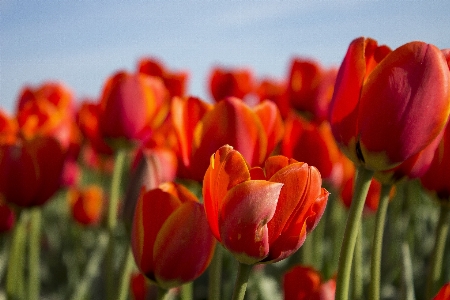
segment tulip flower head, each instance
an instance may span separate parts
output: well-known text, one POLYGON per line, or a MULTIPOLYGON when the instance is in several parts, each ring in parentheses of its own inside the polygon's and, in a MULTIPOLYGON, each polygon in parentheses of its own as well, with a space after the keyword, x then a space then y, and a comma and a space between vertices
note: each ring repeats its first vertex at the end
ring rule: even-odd
POLYGON ((98 224, 101 218, 102 211, 104 199, 102 187, 95 185, 91 185, 86 187, 80 188, 73 188, 68 192, 69 202, 73 218, 79 223, 85 225, 93 225, 98 224))
POLYGON ((264 169, 257 167, 250 169, 243 156, 229 145, 225 145, 218 149, 212 157, 203 182, 203 194, 207 219, 214 235, 241 263, 248 264, 277 262, 287 257, 297 251, 303 243, 307 234, 316 226, 324 211, 328 197, 328 192, 321 186, 322 182, 320 174, 316 168, 283 156, 276 156, 270 157, 266 160, 264 169))
POLYGON ((447 122, 450 110, 450 97, 449 72, 445 58, 441 51, 433 45, 418 41, 405 44, 392 51, 387 46, 378 46, 374 39, 357 38, 351 43, 338 73, 334 92, 331 104, 329 117, 334 137, 344 152, 355 164, 365 166, 368 170, 379 171, 392 169, 421 151, 437 137, 447 122))
POLYGON ((208 266, 214 252, 215 240, 209 228, 203 207, 192 193, 183 186, 173 183, 164 183, 156 189, 143 191, 137 202, 132 226, 131 241, 132 249, 136 263, 139 269, 148 278, 163 288, 168 289, 192 281, 202 274, 208 266))
POLYGON ((100 103, 99 126, 102 136, 118 141, 129 140, 142 140, 150 135, 152 129, 160 125, 167 115, 168 109, 168 92, 160 78, 146 75, 142 73, 132 74, 125 72, 118 72, 107 80, 104 87, 100 103))
POLYGON ((283 279, 284 300, 331 300, 335 299, 335 294, 336 284, 334 279, 324 282, 321 277, 320 273, 311 267, 297 265, 293 267, 284 274, 283 279))

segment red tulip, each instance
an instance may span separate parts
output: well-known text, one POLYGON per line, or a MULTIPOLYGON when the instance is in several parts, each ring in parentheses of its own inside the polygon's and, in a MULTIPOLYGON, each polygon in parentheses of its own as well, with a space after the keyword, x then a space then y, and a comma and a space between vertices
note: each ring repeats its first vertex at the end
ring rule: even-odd
POLYGON ((3 111, 0 108, 0 144, 13 144, 16 140, 17 139, 18 127, 16 120, 8 115, 3 111))
POLYGON ((284 300, 334 300, 335 296, 336 284, 334 278, 324 283, 319 273, 311 267, 301 266, 294 266, 284 274, 283 278, 284 300))
POLYGON ((17 111, 21 111, 30 103, 38 102, 43 101, 47 101, 51 103, 59 111, 72 115, 74 111, 74 99, 73 92, 67 87, 63 83, 55 82, 46 82, 41 85, 35 88, 29 86, 25 86, 22 90, 18 99, 17 104, 17 111))
POLYGON ((438 293, 433 299, 434 300, 449 300, 450 298, 450 282, 444 284, 438 293))
POLYGON ((343 168, 342 155, 334 139, 328 123, 324 122, 319 125, 305 120, 305 119, 293 113, 285 120, 286 126, 286 131, 282 143, 281 153, 287 157, 291 157, 299 161, 305 162, 318 168, 323 179, 327 181, 337 188, 342 184, 343 178, 343 168))
POLYGON ((277 106, 283 119, 285 119, 289 113, 290 109, 290 106, 287 99, 286 87, 286 83, 281 81, 277 81, 272 79, 263 79, 259 84, 256 90, 256 93, 260 102, 267 100, 274 102, 277 106))
POLYGON ((70 189, 68 194, 70 206, 73 218, 79 223, 85 225, 93 225, 98 224, 101 218, 102 211, 104 199, 103 191, 101 187, 96 185, 90 185, 85 187, 79 188, 74 188, 70 189))
POLYGON ((44 204, 59 189, 61 176, 65 158, 65 154, 59 142, 50 137, 37 136, 29 140, 25 140, 12 144, 4 144, 0 145, 0 192, 4 197, 5 201, 23 207, 36 206, 44 204))
POLYGON ((149 279, 165 289, 177 286, 195 279, 203 273, 209 264, 214 251, 215 241, 208 225, 202 204, 198 202, 197 198, 184 187, 173 183, 164 183, 158 188, 142 193, 137 203, 132 226, 131 243, 132 249, 136 263, 140 271, 146 275, 149 279))
POLYGON ((168 92, 160 78, 149 76, 142 73, 135 74, 131 74, 124 72, 119 72, 108 79, 104 87, 100 102, 99 125, 101 135, 105 137, 114 139, 137 140, 142 140, 152 133, 150 131, 160 125, 167 115, 168 109, 168 92))
POLYGON ((164 67, 162 63, 155 59, 151 58, 142 58, 138 63, 138 72, 146 74, 151 76, 160 77, 163 81, 165 86, 169 92, 171 98, 176 96, 178 97, 182 97, 186 95, 188 77, 189 77, 188 73, 183 71, 181 72, 173 72, 168 70, 164 67))
POLYGON ((284 259, 300 248, 309 232, 316 226, 324 211, 328 197, 328 192, 321 187, 322 182, 318 169, 282 156, 269 157, 266 161, 264 170, 258 167, 250 169, 242 154, 227 145, 220 148, 212 157, 203 182, 203 195, 208 221, 214 235, 241 263, 252 264, 259 262, 274 262, 284 259))
POLYGON ((291 64, 287 89, 287 101, 292 108, 306 115, 308 119, 320 122, 324 121, 327 117, 329 104, 331 100, 336 77, 336 69, 324 70, 318 62, 308 59, 294 58, 291 64))
POLYGON ((156 147, 154 148, 139 148, 135 156, 130 175, 129 184, 125 193, 123 210, 122 214, 125 221, 129 226, 132 222, 136 203, 143 186, 147 190, 156 189, 161 183, 174 181, 176 177, 177 165, 177 159, 172 150, 160 147, 156 147))
POLYGON ((234 97, 244 99, 246 95, 252 92, 254 88, 253 77, 252 72, 248 69, 227 69, 220 67, 215 67, 212 71, 209 79, 210 91, 213 98, 216 102, 224 99, 228 97, 234 97))
POLYGON ((267 150, 266 152, 269 156, 275 149, 275 148, 283 138, 284 134, 284 123, 282 119, 281 115, 275 103, 271 101, 265 100, 255 106, 253 109, 259 118, 263 126, 265 132, 267 136, 267 150))
POLYGON ((272 150, 281 136, 280 133, 283 129, 277 108, 269 102, 263 103, 252 109, 240 100, 236 98, 227 98, 215 104, 212 109, 204 104, 199 100, 194 98, 177 99, 173 100, 172 107, 172 116, 179 140, 182 158, 182 163, 187 171, 185 176, 195 180, 201 181, 208 166, 208 159, 218 148, 225 144, 229 144, 234 147, 244 156, 251 166, 257 166, 263 163, 265 158, 269 155, 268 151, 272 150), (265 125, 261 124, 264 119, 265 125))
POLYGON ((438 135, 446 124, 450 109, 449 92, 449 72, 443 53, 434 46, 421 42, 411 42, 391 51, 387 46, 378 46, 376 40, 359 38, 351 43, 339 71, 330 108, 330 120, 334 136, 346 155, 357 165, 364 165, 367 169, 378 171, 392 169, 426 148, 438 135))
POLYGON ((450 167, 450 123, 448 123, 444 132, 444 135, 434 153, 433 159, 430 166, 425 174, 420 178, 423 186, 427 189, 434 192, 438 197, 441 201, 445 202, 450 203, 450 183, 448 179, 448 171, 450 167))
POLYGON ((88 100, 84 100, 81 104, 77 112, 77 122, 80 129, 84 136, 88 141, 93 149, 98 153, 102 154, 111 155, 113 154, 113 150, 107 143, 101 133, 100 128, 99 122, 100 110, 100 104, 98 104, 88 100))

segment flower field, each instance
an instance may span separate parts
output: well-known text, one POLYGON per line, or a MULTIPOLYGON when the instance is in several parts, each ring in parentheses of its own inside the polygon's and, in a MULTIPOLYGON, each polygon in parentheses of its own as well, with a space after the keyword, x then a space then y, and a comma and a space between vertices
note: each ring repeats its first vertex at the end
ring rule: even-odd
POLYGON ((63 82, 48 81, 36 86, 25 85, 18 93, 14 111, 9 113, 0 108, 0 299, 246 299, 250 300, 307 299, 450 299, 450 179, 447 171, 450 167, 450 51, 417 40, 393 49, 371 38, 359 37, 350 43, 340 66, 326 67, 313 58, 292 57, 284 78, 261 77, 250 69, 212 66, 206 83, 210 98, 203 99, 189 93, 188 84, 192 73, 172 69, 153 56, 139 59, 134 70, 119 70, 107 77, 97 98, 76 99, 74 91, 63 82))

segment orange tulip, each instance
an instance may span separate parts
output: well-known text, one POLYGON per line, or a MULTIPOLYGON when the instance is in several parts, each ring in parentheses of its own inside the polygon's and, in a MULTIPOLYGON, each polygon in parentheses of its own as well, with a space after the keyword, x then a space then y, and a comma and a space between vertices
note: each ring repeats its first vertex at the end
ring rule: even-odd
POLYGON ((107 143, 101 133, 99 124, 100 108, 100 104, 98 104, 88 100, 83 100, 77 112, 77 122, 80 129, 82 133, 87 140, 90 144, 93 149, 98 153, 108 155, 113 155, 113 150, 107 143))
POLYGON ((336 77, 336 69, 327 70, 322 68, 318 62, 309 59, 293 58, 291 64, 287 88, 287 101, 292 108, 306 115, 308 119, 320 122, 324 121, 327 117, 329 104, 331 100, 336 77))
POLYGON ((66 88, 62 83, 46 83, 35 89, 29 87, 25 87, 20 96, 18 102, 18 106, 16 114, 21 136, 26 139, 29 139, 36 135, 41 135, 50 136, 58 140, 71 158, 75 159, 78 155, 81 143, 81 134, 75 122, 73 98, 71 91, 66 88))
POLYGON ((166 69, 161 62, 156 59, 152 58, 142 58, 138 63, 138 72, 146 74, 150 76, 160 77, 163 81, 165 86, 169 92, 171 98, 176 96, 181 97, 185 96, 187 88, 187 83, 189 75, 186 71, 177 72, 173 72, 166 69))
POLYGON ((29 86, 25 86, 22 90, 19 96, 17 103, 17 111, 21 111, 30 103, 38 102, 43 101, 47 101, 51 103, 57 110, 63 112, 67 114, 73 114, 74 110, 74 99, 73 92, 67 87, 63 83, 55 82, 46 82, 41 85, 35 88, 29 86))
POLYGON ((103 191, 101 187, 96 185, 91 185, 81 188, 74 188, 70 190, 68 195, 69 199, 69 202, 73 218, 79 223, 85 225, 93 225, 98 224, 101 218, 102 211, 104 199, 103 191))
POLYGON ((290 106, 287 100, 287 95, 286 90, 287 90, 285 82, 267 78, 262 80, 261 81, 256 89, 256 93, 259 99, 259 103, 265 100, 269 100, 275 103, 279 109, 281 115, 284 120, 290 112, 290 106))
POLYGON ((180 145, 183 166, 187 171, 184 176, 194 180, 201 181, 208 166, 208 158, 220 147, 225 144, 229 144, 234 147, 244 156, 251 166, 259 166, 264 160, 275 147, 282 135, 283 126, 277 109, 274 104, 268 101, 260 104, 253 109, 249 107, 238 98, 227 98, 215 104, 213 108, 205 104, 201 100, 193 98, 175 98, 172 104, 172 116, 180 145), (265 125, 261 124, 264 120, 265 125))
POLYGON ((165 183, 154 189, 142 193, 137 203, 132 226, 131 243, 132 249, 136 263, 139 269, 148 278, 163 288, 168 289, 193 280, 202 274, 209 264, 214 251, 215 241, 208 225, 203 207, 198 201, 196 197, 183 186, 172 183, 165 183))
POLYGON ((294 266, 283 275, 283 280, 284 300, 335 300, 335 294, 336 284, 334 278, 324 283, 320 275, 316 270, 311 267, 301 266, 294 266))
POLYGON ((211 72, 209 79, 210 92, 214 100, 217 102, 224 99, 228 97, 234 97, 238 98, 243 99, 254 90, 253 75, 250 69, 228 69, 220 67, 215 67, 211 72))
POLYGON ((307 234, 316 226, 324 211, 328 197, 328 192, 321 187, 322 181, 318 169, 282 156, 272 156, 266 160, 264 169, 257 167, 250 169, 243 156, 229 145, 224 145, 212 157, 203 182, 203 194, 207 219, 214 235, 241 263, 252 264, 259 262, 266 263, 280 261, 297 251, 303 243, 307 234))
POLYGON ((285 120, 286 126, 286 131, 282 143, 281 153, 287 157, 291 157, 299 161, 305 162, 318 168, 323 179, 331 184, 336 188, 342 184, 343 178, 343 170, 342 155, 333 137, 329 124, 325 121, 319 125, 315 123, 307 121, 303 118, 293 113, 285 120))
POLYGON ((132 74, 125 72, 118 72, 111 77, 106 82, 101 96, 99 118, 99 127, 102 136, 111 139, 132 141, 143 140, 151 134, 152 129, 160 125, 166 117, 168 110, 168 92, 160 78, 149 76, 142 73, 132 74))
POLYGON ((10 117, 10 116, 0 109, 0 144, 11 144, 15 142, 17 138, 18 129, 18 125, 15 119, 10 117))
POLYGON ((339 71, 330 108, 330 121, 334 136, 346 155, 356 164, 375 171, 380 171, 392 169, 413 156, 418 154, 436 138, 446 124, 450 110, 450 97, 449 73, 446 61, 441 51, 432 45, 421 42, 410 42, 392 51, 387 46, 378 46, 376 40, 359 38, 351 43, 339 71))
POLYGON ((434 300, 449 300, 450 298, 450 282, 444 284, 438 293, 433 299, 434 300))

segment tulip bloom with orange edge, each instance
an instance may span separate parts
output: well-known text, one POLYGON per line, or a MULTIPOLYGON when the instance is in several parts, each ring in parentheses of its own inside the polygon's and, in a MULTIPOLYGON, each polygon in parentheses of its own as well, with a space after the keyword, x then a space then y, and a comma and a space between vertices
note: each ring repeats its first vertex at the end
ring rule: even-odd
POLYGON ((284 274, 283 279, 284 300, 335 300, 335 295, 336 283, 333 278, 326 282, 323 282, 320 273, 311 267, 301 266, 294 266, 284 274))
POLYGON ((285 121, 286 132, 282 141, 281 154, 315 166, 320 172, 322 178, 336 188, 342 185, 344 174, 342 159, 343 155, 340 151, 333 137, 329 124, 325 122, 318 124, 309 121, 292 112, 285 121))
POLYGON ((138 63, 138 72, 146 74, 151 76, 160 77, 163 81, 165 86, 169 92, 171 98, 176 96, 181 97, 185 95, 187 88, 187 84, 189 76, 188 72, 183 71, 177 72, 169 71, 161 62, 156 59, 152 58, 142 58, 138 63))
POLYGON ((286 94, 286 99, 290 107, 305 115, 308 119, 316 121, 319 123, 326 120, 330 101, 332 97, 337 71, 333 68, 329 70, 324 69, 318 62, 310 59, 294 58, 291 63, 286 94))
POLYGON ((237 98, 227 98, 217 103, 213 107, 196 98, 173 98, 171 113, 179 143, 182 160, 182 167, 186 170, 183 177, 187 177, 194 180, 201 181, 208 166, 208 158, 220 147, 225 144, 229 144, 241 153, 251 166, 261 165, 265 159, 276 146, 281 139, 284 131, 284 126, 279 112, 275 104, 270 101, 265 101, 252 108, 237 98))
POLYGON ((87 187, 77 188, 73 188, 68 192, 69 202, 73 218, 79 223, 85 225, 93 225, 97 224, 100 220, 102 212, 104 197, 103 191, 101 187, 96 185, 85 186, 87 187))
POLYGON ((209 80, 210 90, 213 99, 217 102, 224 99, 228 97, 234 97, 244 99, 248 94, 252 92, 254 88, 253 77, 251 70, 247 69, 228 69, 220 67, 215 67, 211 72, 209 80))
POLYGON ((351 43, 339 70, 330 109, 329 117, 334 136, 346 155, 357 165, 362 165, 367 169, 377 171, 392 169, 413 156, 418 154, 436 138, 446 124, 450 109, 449 92, 449 72, 444 56, 440 50, 433 45, 418 41, 405 44, 392 51, 386 46, 379 46, 374 39, 358 38, 351 43))
POLYGON ((264 169, 257 167, 250 169, 243 156, 229 145, 220 147, 212 157, 203 182, 203 193, 205 208, 209 224, 215 237, 242 263, 247 264, 277 262, 291 255, 300 248, 309 232, 314 229, 323 214, 328 198, 328 192, 321 186, 322 182, 320 174, 316 168, 283 156, 272 156, 266 160, 264 169))
POLYGON ((433 299, 434 300, 449 300, 450 298, 450 282, 444 284, 437 294, 433 299))
POLYGON ((215 240, 208 225, 202 203, 198 202, 197 198, 183 186, 173 183, 166 183, 159 186, 159 188, 143 192, 137 202, 132 227, 131 242, 132 250, 138 268, 148 278, 164 289, 175 287, 194 280, 204 272, 208 266, 214 252, 215 240))
POLYGON ((99 123, 100 132, 103 137, 119 140, 141 140, 147 137, 151 134, 152 129, 160 125, 166 117, 169 108, 168 101, 168 92, 160 78, 149 76, 142 73, 132 74, 125 72, 117 72, 106 81, 102 94, 100 102, 99 123))

